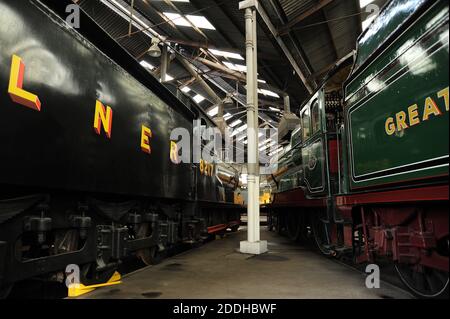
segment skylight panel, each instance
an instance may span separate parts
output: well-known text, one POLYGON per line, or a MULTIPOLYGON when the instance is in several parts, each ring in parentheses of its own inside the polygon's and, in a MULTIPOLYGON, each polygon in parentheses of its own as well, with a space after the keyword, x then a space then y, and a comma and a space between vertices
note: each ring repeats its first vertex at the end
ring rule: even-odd
POLYGON ((247 129, 247 124, 244 125, 234 130, 233 135, 232 133, 231 137, 235 136, 240 133, 247 129))
POLYGON ((243 65, 235 64, 228 62, 223 62, 229 69, 241 72, 247 72, 247 67, 243 65))
POLYGON ((242 121, 241 120, 237 120, 233 122, 229 125, 229 126, 233 128, 242 123, 242 121))
POLYGON ((216 106, 207 113, 210 117, 213 117, 217 115, 218 114, 218 110, 219 110, 218 106, 216 106))
POLYGON ((281 110, 277 108, 271 107, 269 107, 270 110, 278 112, 281 112, 281 110))
POLYGON ((188 93, 192 90, 187 86, 184 87, 180 90, 184 93, 188 93))
POLYGON ((275 141, 271 139, 273 138, 268 138, 270 139, 267 139, 263 142, 259 143, 262 145, 264 145, 270 142, 274 142, 275 141))
POLYGON ((236 130, 236 131, 241 132, 247 129, 247 124, 246 124, 242 126, 237 129, 236 130))
POLYGON ((180 26, 184 26, 191 27, 191 24, 184 18, 179 14, 178 13, 174 13, 164 12, 163 14, 176 25, 180 26))
POLYGON ((259 93, 264 95, 266 96, 270 96, 276 98, 280 98, 280 96, 276 93, 269 90, 263 89, 258 89, 258 91, 259 93))
POLYGON ((198 104, 205 100, 205 99, 202 95, 199 94, 197 95, 192 99, 198 104))
POLYGON ((174 78, 174 77, 168 74, 166 74, 166 77, 164 82, 169 82, 175 79, 174 78))
POLYGON ((360 0, 360 6, 361 8, 365 8, 368 5, 374 2, 376 0, 360 0))
POLYGON ((230 113, 226 113, 224 116, 224 120, 227 121, 233 117, 230 113))
POLYGON ((198 28, 203 29, 215 30, 215 28, 204 16, 187 15, 186 18, 179 14, 178 13, 164 12, 163 14, 172 22, 176 25, 181 26, 190 27, 194 26, 198 28))
POLYGON ((273 156, 281 152, 282 150, 283 152, 283 147, 280 147, 279 149, 271 153, 269 153, 269 156, 273 156))
POLYGON ((238 60, 244 60, 244 59, 240 54, 224 51, 217 50, 213 49, 209 49, 209 51, 213 54, 217 56, 221 56, 223 57, 230 58, 238 60))
POLYGON ((214 26, 204 17, 203 16, 187 15, 186 18, 195 26, 199 28, 212 30, 216 30, 214 26))
POLYGON ((277 143, 276 141, 273 141, 269 143, 259 148, 259 149, 261 152, 271 147, 277 143))

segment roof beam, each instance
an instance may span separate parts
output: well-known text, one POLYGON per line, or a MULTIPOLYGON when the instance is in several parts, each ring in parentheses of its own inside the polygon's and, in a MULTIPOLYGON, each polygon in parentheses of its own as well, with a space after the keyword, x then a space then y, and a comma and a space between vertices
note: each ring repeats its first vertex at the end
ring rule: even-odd
POLYGON ((176 11, 181 17, 187 21, 194 30, 206 39, 208 39, 204 32, 202 31, 197 27, 188 19, 186 17, 184 13, 180 10, 178 8, 171 0, 164 0, 164 2, 176 11))
MULTIPOLYGON (((327 22, 326 25, 328 30, 332 45, 333 45, 334 53, 335 53, 336 61, 339 59, 339 54, 337 45, 334 36, 332 28, 331 30, 330 22, 327 22)), ((328 15, 326 11, 326 10, 323 11, 325 19, 326 21, 330 20, 329 19, 328 15)))
MULTIPOLYGON (((213 62, 209 60, 202 58, 198 57, 200 58, 195 59, 208 67, 215 69, 221 72, 221 73, 225 73, 229 75, 235 79, 243 83, 247 83, 247 79, 245 74, 238 71, 236 71, 232 70, 221 64, 213 62)), ((267 89, 282 96, 287 96, 286 92, 279 89, 268 84, 260 83, 259 82, 259 87, 263 89, 267 89)))
MULTIPOLYGON (((269 17, 261 5, 257 9, 261 17, 279 45, 295 71, 300 78, 306 88, 311 95, 314 91, 303 72, 300 68, 292 54, 289 49, 284 42, 279 33, 271 21, 269 17)), ((324 0, 327 1, 332 1, 330 0, 324 0)))
POLYGON ((203 79, 199 74, 189 62, 185 60, 185 58, 177 53, 176 56, 178 60, 183 66, 191 75, 191 76, 195 78, 198 83, 199 83, 209 96, 212 103, 218 104, 222 104, 222 100, 203 79))
POLYGON ((285 35, 289 33, 291 28, 302 21, 315 13, 333 1, 334 0, 320 0, 319 3, 318 3, 308 10, 299 15, 283 26, 278 30, 278 34, 281 35, 285 35))
MULTIPOLYGON (((267 66, 264 60, 270 60, 279 61, 280 58, 279 55, 273 54, 269 54, 266 52, 258 52, 258 57, 261 58, 258 62, 259 66, 260 64, 259 70, 262 74, 266 80, 275 84, 279 87, 282 88, 282 83, 281 79, 270 70, 267 66)), ((227 10, 226 6, 221 7, 222 13, 233 26, 236 31, 240 33, 242 39, 237 40, 237 39, 228 40, 229 43, 234 43, 238 47, 242 47, 242 55, 246 56, 245 55, 245 35, 231 13, 227 10), (236 44, 236 42, 243 43, 242 44, 236 44)), ((223 34, 224 38, 228 38, 227 34, 223 34)), ((214 0, 213 2, 219 5, 218 1, 214 0)))

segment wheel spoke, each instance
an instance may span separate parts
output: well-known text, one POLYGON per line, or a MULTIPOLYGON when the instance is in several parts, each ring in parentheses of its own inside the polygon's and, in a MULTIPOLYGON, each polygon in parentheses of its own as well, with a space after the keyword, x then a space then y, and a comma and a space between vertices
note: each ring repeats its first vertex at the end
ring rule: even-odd
POLYGON ((449 282, 447 274, 435 269, 424 267, 419 271, 415 267, 415 265, 410 265, 402 264, 395 267, 402 281, 417 295, 421 297, 430 298, 438 297, 447 291, 449 282))

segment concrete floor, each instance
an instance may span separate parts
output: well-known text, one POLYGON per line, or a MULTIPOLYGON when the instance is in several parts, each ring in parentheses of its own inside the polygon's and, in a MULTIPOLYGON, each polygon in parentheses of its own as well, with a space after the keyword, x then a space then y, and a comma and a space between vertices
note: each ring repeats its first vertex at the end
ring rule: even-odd
POLYGON ((259 299, 284 299, 313 298, 317 299, 354 298, 362 299, 371 298, 413 298, 408 293, 385 282, 381 282, 381 289, 367 289, 365 285, 365 276, 353 269, 318 254, 310 249, 291 243, 286 239, 263 228, 261 237, 269 242, 269 253, 254 257, 236 252, 240 240, 246 237, 245 229, 200 247, 168 259, 156 266, 150 266, 124 276, 122 285, 101 288, 80 298, 108 299, 113 298, 147 298, 204 299, 216 298, 221 299, 237 298, 242 299, 254 298, 259 299))

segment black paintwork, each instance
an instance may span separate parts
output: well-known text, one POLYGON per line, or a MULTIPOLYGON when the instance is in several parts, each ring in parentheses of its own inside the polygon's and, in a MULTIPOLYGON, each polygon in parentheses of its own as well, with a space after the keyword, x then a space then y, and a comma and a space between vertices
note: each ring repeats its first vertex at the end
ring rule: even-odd
POLYGON ((202 176, 197 166, 189 163, 176 165, 170 161, 170 131, 177 127, 183 127, 192 132, 193 119, 202 119, 209 126, 214 125, 204 112, 195 106, 189 108, 180 101, 82 11, 81 28, 77 30, 67 27, 64 20, 66 7, 72 1, 60 0, 37 1, 31 0, 16 1, 0 0, 0 285, 62 269, 69 263, 86 264, 98 262, 101 246, 108 247, 108 253, 102 252, 102 261, 116 265, 118 260, 140 249, 195 239, 209 226, 220 224, 239 219, 239 209, 232 204, 232 189, 226 189, 225 195, 218 179, 214 176, 202 176), (84 213, 91 218, 92 227, 82 232, 87 236, 79 250, 64 254, 17 257, 15 239, 35 245, 41 223, 51 229, 42 241, 50 245, 69 229, 82 233, 79 227, 73 224, 73 217, 84 219, 84 213), (13 102, 8 94, 10 67, 13 53, 20 56, 25 64, 24 89, 38 95, 43 106, 39 112, 13 102), (94 132, 93 125, 96 99, 113 109, 112 138, 108 139, 103 131, 98 135, 94 132), (117 221, 106 214, 107 208, 97 208, 94 198, 112 202, 136 201, 129 208, 117 207, 117 221), (152 129, 151 155, 140 150, 142 124, 152 129), (144 224, 152 225, 154 232, 137 240, 133 232, 144 224), (31 198, 8 199, 38 193, 46 195, 33 197, 34 202, 27 206, 31 198), (106 234, 102 245, 95 241, 104 229, 106 234), (157 220, 144 220, 148 214, 156 214, 157 220), (30 229, 29 217, 34 219, 35 229, 30 229), (228 203, 221 201, 226 196, 228 203))
MULTIPOLYGON (((165 198, 194 199, 193 187, 194 179, 190 164, 173 165, 169 158, 169 142, 171 129, 182 126, 192 132, 192 121, 195 115, 109 37, 88 17, 83 14, 78 32, 66 28, 63 21, 36 1, 16 1, 1 4, 4 17, 1 27, 0 67, 4 70, 0 74, 0 143, 3 152, 0 169, 0 183, 115 194, 127 194, 165 198), (42 103, 41 113, 12 102, 7 93, 9 71, 12 53, 22 57, 26 67, 24 85, 27 90, 38 95, 42 103), (92 129, 96 99, 113 108, 112 139, 96 135, 92 129), (140 150, 141 125, 149 126, 154 134, 151 142, 152 154, 148 155, 140 150)), ((210 194, 216 183, 208 183, 205 177, 198 176, 199 187, 210 194)), ((67 1, 46 1, 50 8, 61 13, 67 1)), ((216 201, 218 196, 211 197, 203 196, 204 199, 216 201)))

